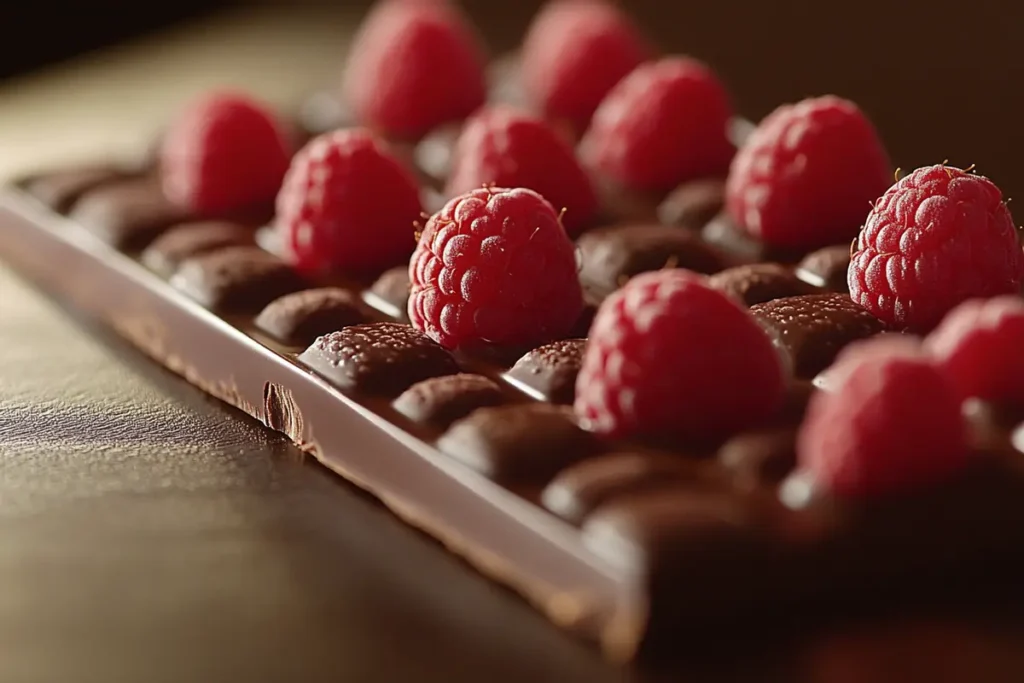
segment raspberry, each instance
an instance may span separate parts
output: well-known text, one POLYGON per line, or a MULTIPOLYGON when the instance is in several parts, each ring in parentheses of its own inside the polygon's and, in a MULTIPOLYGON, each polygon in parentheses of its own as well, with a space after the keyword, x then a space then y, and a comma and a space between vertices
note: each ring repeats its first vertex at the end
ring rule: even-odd
POLYGON ((528 97, 547 118, 568 122, 578 133, 584 131, 600 102, 615 85, 651 54, 651 50, 629 19, 610 3, 592 0, 556 0, 551 2, 535 17, 523 41, 521 64, 521 80, 528 97))
POLYGON ((640 66, 616 85, 602 102, 581 142, 580 154, 586 164, 621 186, 641 190, 668 190, 687 180, 725 174, 735 150, 728 137, 728 126, 733 112, 727 90, 704 64, 688 58, 666 58, 640 66))
POLYGON ((966 300, 1019 292, 1024 274, 1024 257, 1013 221, 998 188, 986 178, 944 165, 921 168, 900 180, 876 201, 854 246, 848 278, 851 297, 881 319, 897 327, 920 331, 932 329, 953 307, 966 300))
POLYGON ((765 332, 740 305, 724 294, 710 288, 699 275, 680 269, 669 269, 637 275, 602 303, 592 326, 576 388, 575 411, 593 431, 616 437, 638 434, 679 437, 686 440, 720 437, 757 424, 780 410, 784 396, 784 375, 780 360, 765 332))
POLYGON ((414 248, 414 225, 422 213, 417 182, 409 171, 368 130, 352 129, 325 134, 313 139, 296 155, 277 200, 278 224, 289 257, 296 266, 305 271, 336 269, 364 272, 378 271, 404 261, 414 248))
POLYGON ((974 300, 963 303, 949 313, 926 339, 926 345, 952 380, 962 399, 974 397, 998 403, 1024 405, 1024 355, 1020 352, 1024 345, 1024 301, 1015 296, 1002 296, 987 300, 974 300))
POLYGON ((852 342, 844 347, 836 356, 831 365, 817 375, 812 381, 815 387, 824 391, 833 391, 842 386, 848 373, 857 364, 846 362, 851 357, 855 359, 866 354, 891 356, 903 354, 918 357, 923 353, 922 340, 918 337, 895 332, 884 332, 877 335, 852 342))
POLYGON ((477 37, 458 11, 448 3, 437 0, 383 0, 368 17, 353 42, 343 85, 344 97, 358 120, 388 135, 406 139, 417 139, 432 129, 447 122, 463 119, 484 103, 486 90, 483 54, 477 37))
POLYGON ((449 201, 441 211, 429 219, 410 262, 411 288, 407 312, 413 325, 439 344, 451 349, 490 344, 501 346, 538 345, 569 334, 583 309, 582 291, 578 280, 574 248, 551 205, 532 189, 478 189, 449 201))
POLYGON ((903 343, 893 344, 890 340, 864 343, 837 363, 833 377, 838 384, 829 391, 815 392, 796 441, 800 469, 808 474, 816 486, 839 497, 865 497, 884 496, 939 482, 961 470, 969 460, 965 429, 960 410, 960 402, 948 377, 924 353, 914 353, 903 343))
POLYGON ((783 248, 811 250, 823 246, 851 241, 862 224, 871 203, 892 183, 892 172, 886 152, 872 124, 854 103, 832 96, 826 96, 779 107, 761 122, 738 152, 729 171, 726 192, 727 209, 733 219, 751 235, 767 244, 783 248))
POLYGON ((288 167, 292 151, 291 143, 284 128, 268 108, 244 95, 227 91, 211 93, 191 103, 170 126, 161 148, 161 166, 164 192, 171 201, 203 215, 225 214, 272 203, 288 167))
POLYGON ((455 147, 452 172, 447 185, 448 196, 456 196, 488 184, 503 187, 522 187, 534 190, 549 200, 556 209, 565 209, 563 224, 570 235, 575 235, 591 221, 598 207, 597 199, 588 177, 577 161, 572 147, 552 128, 542 120, 515 111, 507 107, 499 106, 482 110, 467 123, 455 147))

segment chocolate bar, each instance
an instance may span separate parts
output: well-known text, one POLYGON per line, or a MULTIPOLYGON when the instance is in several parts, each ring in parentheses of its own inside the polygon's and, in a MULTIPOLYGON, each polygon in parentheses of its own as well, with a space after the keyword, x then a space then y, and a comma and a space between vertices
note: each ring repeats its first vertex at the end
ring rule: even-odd
MULTIPOLYGON (((99 317, 157 361, 209 393, 283 433, 334 471, 372 492, 405 520, 437 537, 484 572, 518 590, 558 623, 602 642, 611 657, 631 657, 642 643, 691 620, 718 624, 773 604, 866 596, 878 580, 905 579, 996 550, 1019 548, 1024 539, 1024 481, 1015 458, 989 462, 970 477, 891 506, 863 509, 824 499, 793 510, 772 494, 793 470, 795 432, 806 396, 780 425, 738 435, 711 453, 682 456, 667 449, 601 444, 575 425, 570 410, 555 407, 570 401, 584 339, 567 339, 527 352, 508 368, 455 358, 402 323, 401 271, 389 272, 364 289, 307 285, 266 251, 254 259, 253 233, 215 223, 172 224, 141 251, 122 251, 96 237, 115 239, 113 231, 97 231, 50 207, 51 195, 31 189, 63 183, 63 172, 5 189, 0 207, 0 244, 4 257, 48 290, 99 317), (215 260, 196 253, 168 279, 169 265, 190 248, 216 255, 215 260), (193 242, 199 224, 210 239, 193 242)), ((844 344, 880 330, 842 294, 805 294, 821 282, 790 266, 746 266, 762 309, 803 376, 826 364, 844 344), (792 316, 773 313, 772 305, 801 312, 792 316)), ((113 175, 91 191, 114 197, 123 180, 113 175)), ((135 213, 133 195, 120 221, 135 213)), ((730 268, 714 277, 734 283, 730 268)), ((626 239, 621 249, 647 248, 626 239)))
MULTIPOLYGON (((885 586, 909 585, 1024 548, 1024 480, 1016 430, 1024 414, 983 404, 974 411, 976 462, 950 481, 881 500, 846 499, 811 487, 797 469, 797 432, 823 373, 850 343, 890 332, 887 325, 852 300, 847 290, 850 245, 776 250, 740 231, 723 208, 722 178, 697 178, 654 200, 651 194, 633 194, 633 204, 653 206, 645 220, 599 225, 577 237, 581 282, 589 302, 579 320, 566 321, 567 334, 532 348, 446 349, 408 323, 409 267, 401 264, 370 273, 300 272, 280 245, 265 210, 230 213, 184 209, 167 198, 157 168, 72 168, 39 175, 6 188, 0 196, 0 254, 42 287, 104 321, 149 356, 202 390, 252 416, 348 480, 372 493, 399 516, 436 538, 488 576, 514 589, 559 625, 598 643, 610 658, 621 661, 669 645, 681 628, 726 626, 735 619, 800 605, 866 600, 885 586), (712 442, 602 437, 586 428, 572 408, 594 308, 633 276, 669 266, 706 274, 709 285, 748 307, 783 358, 788 375, 784 405, 768 422, 712 442)), ((414 158, 424 187, 435 189, 447 170, 456 129, 448 123, 424 137, 414 158)), ((604 217, 625 216, 619 191, 603 193, 604 217)), ((323 96, 317 96, 315 131, 326 128, 323 96)))

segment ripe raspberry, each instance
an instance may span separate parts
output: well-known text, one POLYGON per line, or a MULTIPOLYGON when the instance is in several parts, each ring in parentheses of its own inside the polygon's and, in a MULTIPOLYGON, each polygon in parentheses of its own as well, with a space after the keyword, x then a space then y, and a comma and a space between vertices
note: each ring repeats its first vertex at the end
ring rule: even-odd
POLYGON ((447 184, 447 196, 457 196, 486 185, 505 187, 522 187, 534 190, 550 201, 556 209, 565 209, 563 223, 569 235, 574 236, 591 221, 598 208, 597 198, 587 175, 580 166, 570 145, 544 121, 503 106, 483 109, 468 121, 454 149, 452 171, 447 184))
POLYGON ((582 291, 578 279, 574 248, 551 205, 532 189, 478 189, 452 200, 428 221, 409 264, 411 287, 408 309, 411 324, 441 345, 451 349, 487 344, 502 346, 538 345, 569 334, 583 309, 582 291))
POLYGON ((855 244, 848 276, 851 297, 879 318, 895 326, 920 331, 930 330, 947 312, 965 300, 1019 292, 1024 274, 1024 256, 1011 215, 998 188, 988 179, 951 167, 941 165, 921 168, 900 180, 876 201, 855 244))
POLYGON ((855 359, 866 354, 884 355, 888 357, 901 354, 919 357, 924 353, 921 338, 897 332, 885 332, 852 342, 844 347, 837 355, 831 365, 817 375, 812 382, 815 387, 824 391, 834 391, 845 383, 847 374, 858 364, 845 362, 851 357, 855 359))
POLYGON ((733 112, 727 90, 704 64, 688 58, 667 58, 640 66, 617 84, 602 102, 581 142, 580 154, 587 165, 622 186, 640 190, 669 190, 687 180, 725 174, 735 149, 728 137, 728 126, 733 112))
POLYGON ((343 95, 358 120, 388 135, 406 139, 416 139, 439 125, 466 117, 484 103, 486 90, 483 52, 472 29, 454 6, 440 0, 384 0, 371 12, 353 42, 343 84, 343 95))
POLYGON ((209 94, 191 103, 171 125, 161 147, 161 167, 164 192, 170 200, 201 215, 225 214, 272 203, 287 169, 292 152, 292 144, 284 128, 268 108, 242 94, 224 91, 209 94))
POLYGON ((974 300, 963 303, 949 313, 926 339, 926 345, 952 380, 962 399, 976 397, 993 402, 1024 405, 1024 354, 1020 353, 1024 345, 1024 302, 1018 296, 1002 296, 986 300, 974 300))
POLYGON ((594 112, 603 98, 618 82, 646 59, 652 52, 643 38, 625 15, 609 3, 598 0, 554 0, 538 13, 527 32, 521 52, 521 79, 528 98, 550 119, 567 121, 578 133, 586 129, 594 112))
POLYGON ((809 250, 851 240, 862 225, 871 203, 892 184, 892 171, 888 157, 871 123, 854 103, 831 96, 825 96, 778 108, 761 122, 738 152, 730 169, 726 191, 727 210, 735 221, 754 237, 767 244, 784 248, 809 250))
POLYGON ((845 354, 833 377, 839 384, 829 391, 817 392, 812 398, 797 440, 797 452, 800 469, 809 474, 815 485, 839 497, 862 497, 886 495, 937 482, 957 472, 968 462, 969 456, 959 400, 948 377, 924 353, 912 353, 906 345, 880 341, 861 344, 857 353, 845 354))
POLYGON ((414 249, 414 225, 422 211, 416 179, 369 131, 352 129, 325 134, 313 139, 296 155, 277 200, 278 226, 289 257, 296 266, 307 271, 334 269, 373 273, 402 262, 414 249))
POLYGON ((768 337, 746 310, 724 294, 710 288, 699 275, 680 269, 667 269, 637 275, 601 304, 591 330, 576 388, 575 412, 596 432, 618 437, 636 434, 670 435, 687 439, 722 436, 760 423, 780 409, 784 396, 783 366, 768 337))

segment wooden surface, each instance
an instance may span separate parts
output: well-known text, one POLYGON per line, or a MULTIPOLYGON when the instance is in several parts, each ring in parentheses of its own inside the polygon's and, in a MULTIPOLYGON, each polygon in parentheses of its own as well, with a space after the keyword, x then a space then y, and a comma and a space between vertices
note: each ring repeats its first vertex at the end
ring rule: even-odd
MULTIPOLYGON (((469 681, 592 682, 633 680, 635 675, 605 667, 590 650, 569 640, 513 597, 479 577, 339 480, 296 458, 291 447, 153 366, 118 341, 59 308, 0 267, 0 681, 120 682, 243 681, 469 681)), ((0 95, 0 176, 100 153, 136 153, 180 99, 211 84, 232 82, 285 106, 335 77, 349 23, 342 11, 278 9, 219 19, 143 45, 99 56, 10 85, 0 95)), ((910 610, 831 628, 806 629, 797 637, 719 638, 714 649, 681 636, 682 672, 668 680, 767 683, 1018 683, 1024 679, 1024 625, 1019 602, 998 591, 995 599, 953 609, 910 610)))

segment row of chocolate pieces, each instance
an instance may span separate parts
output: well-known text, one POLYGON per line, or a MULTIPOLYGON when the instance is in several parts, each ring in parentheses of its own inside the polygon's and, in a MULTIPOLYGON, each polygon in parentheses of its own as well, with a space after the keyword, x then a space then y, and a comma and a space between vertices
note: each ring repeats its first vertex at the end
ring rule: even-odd
MULTIPOLYGON (((459 369, 449 352, 476 351, 478 346, 525 348, 571 336, 588 298, 602 302, 588 340, 534 352, 530 363, 571 356, 573 418, 586 429, 562 429, 566 439, 600 445, 605 438, 664 438, 699 449, 770 422, 804 386, 788 382, 815 378, 848 343, 885 331, 927 333, 951 310, 967 299, 1019 292, 1024 258, 999 189, 983 177, 942 165, 918 170, 892 185, 890 164, 871 124, 854 104, 829 96, 779 108, 754 130, 735 153, 728 131, 733 117, 726 91, 707 67, 687 58, 654 58, 625 18, 608 4, 557 1, 540 14, 523 46, 520 74, 530 108, 484 107, 484 68, 464 19, 446 2, 382 2, 359 33, 346 72, 345 99, 363 127, 324 133, 291 157, 291 144, 271 112, 245 96, 220 94, 205 98, 183 113, 163 141, 159 178, 134 180, 117 204, 103 199, 103 187, 76 203, 71 214, 119 247, 139 246, 185 217, 251 216, 250 225, 263 224, 275 203, 275 256, 249 244, 253 233, 215 221, 170 231, 149 248, 147 262, 176 270, 173 281, 207 306, 224 309, 261 305, 331 271, 358 281, 412 257, 371 291, 402 295, 402 272, 412 285, 405 308, 413 327, 388 323, 345 327, 361 317, 349 293, 302 293, 259 315, 265 333, 288 336, 319 314, 341 330, 320 337, 299 358, 345 389, 371 388, 379 381, 391 392, 459 369), (450 201, 424 221, 421 183, 399 147, 468 115, 454 147, 445 185, 450 201), (593 227, 605 220, 594 196, 672 197, 684 224, 593 227), (387 366, 409 368, 403 382, 384 381, 367 360, 383 348, 387 366), (852 255, 847 294, 808 293, 821 284, 845 290, 841 275, 852 255), (786 264, 807 255, 796 272, 786 264)), ((849 350, 866 371, 830 372, 827 390, 815 393, 793 450, 800 468, 833 493, 860 493, 925 476, 966 456, 959 409, 967 395, 1012 404, 1010 392, 958 386, 953 374, 976 376, 1013 358, 983 354, 961 371, 903 337, 849 350), (892 410, 872 421, 863 416, 904 389, 903 370, 933 379, 935 390, 914 400, 939 412, 892 410), (914 428, 914 420, 956 407, 946 431, 914 428), (827 438, 826 423, 846 437, 827 438)), ((486 435, 513 423, 484 408, 453 424, 440 446, 492 475, 502 474, 479 458, 500 439, 486 435)), ((447 397, 469 393, 497 403, 490 379, 461 377, 443 382, 447 397)), ((974 325, 963 334, 1006 336, 1012 324, 974 325)), ((560 425, 569 424, 568 410, 530 407, 560 425)), ((578 452, 580 448, 521 449, 507 437, 506 450, 537 453, 578 452)), ((445 412, 446 420, 477 404, 445 412)))

